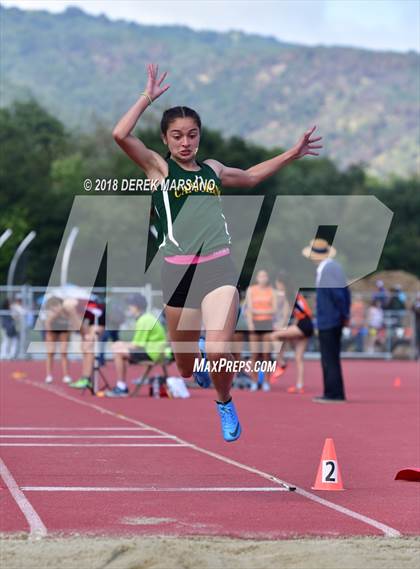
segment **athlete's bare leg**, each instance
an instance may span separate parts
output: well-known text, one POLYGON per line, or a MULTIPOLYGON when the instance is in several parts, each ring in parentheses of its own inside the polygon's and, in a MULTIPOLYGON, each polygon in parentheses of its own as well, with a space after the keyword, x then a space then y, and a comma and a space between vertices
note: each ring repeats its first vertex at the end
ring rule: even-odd
POLYGON ((299 327, 295 325, 292 325, 287 328, 275 331, 271 335, 273 341, 286 340, 291 340, 295 341, 295 358, 297 371, 296 386, 298 388, 302 388, 304 384, 304 361, 303 357, 307 344, 308 340, 299 327))
MULTIPOLYGON (((281 366, 285 366, 286 364, 285 354, 286 344, 288 342, 284 341, 281 344, 280 350, 278 352, 277 359, 277 363, 281 366)), ((276 351, 275 347, 274 346, 274 351, 276 351)))
POLYGON ((232 352, 233 356, 234 356, 235 360, 239 360, 242 352, 245 339, 245 335, 243 331, 236 331, 233 335, 233 340, 235 348, 232 352))
POLYGON ((292 325, 280 330, 277 330, 271 333, 271 337, 272 341, 291 340, 305 338, 305 336, 299 327, 295 325, 292 325))
POLYGON ((197 308, 174 307, 169 305, 165 305, 165 313, 169 336, 177 367, 182 377, 187 378, 191 377, 195 358, 201 357, 197 350, 201 327, 201 310, 197 308), (180 325, 181 317, 182 319, 182 330, 180 325), (181 343, 181 345, 176 344, 181 343))
POLYGON ((304 354, 308 341, 307 336, 301 339, 295 340, 295 356, 297 376, 296 381, 296 388, 303 388, 304 384, 304 354))
POLYGON ((83 336, 82 345, 83 360, 82 363, 82 377, 92 377, 95 354, 94 352, 95 342, 102 334, 104 330, 104 326, 98 325, 99 326, 91 325, 83 336))
POLYGON ((121 381, 126 381, 126 376, 128 361, 129 354, 128 343, 121 341, 116 341, 112 346, 113 357, 117 375, 117 379, 121 381))
POLYGON ((254 371, 255 369, 256 361, 262 357, 261 339, 261 335, 251 331, 249 335, 251 356, 251 362, 252 370, 249 375, 256 384, 258 377, 258 372, 254 371))
POLYGON ((271 336, 271 332, 268 332, 263 334, 262 339, 262 360, 267 362, 271 360, 272 342, 271 336))
POLYGON ((61 362, 63 378, 69 375, 68 356, 68 350, 69 332, 62 332, 59 338, 61 358, 61 362))
POLYGON ((52 332, 48 331, 46 333, 46 348, 47 352, 46 367, 46 372, 47 376, 52 376, 53 369, 54 359, 56 348, 56 343, 55 336, 52 332))
MULTIPOLYGON (((229 285, 225 285, 212 291, 205 296, 201 304, 203 321, 206 332, 206 346, 207 360, 211 362, 218 361, 222 358, 226 358, 229 361, 234 362, 234 357, 232 353, 232 340, 236 325, 239 302, 239 295, 236 287, 229 285)), ((210 373, 220 402, 227 402, 230 398, 230 391, 234 375, 233 371, 222 370, 210 373)))

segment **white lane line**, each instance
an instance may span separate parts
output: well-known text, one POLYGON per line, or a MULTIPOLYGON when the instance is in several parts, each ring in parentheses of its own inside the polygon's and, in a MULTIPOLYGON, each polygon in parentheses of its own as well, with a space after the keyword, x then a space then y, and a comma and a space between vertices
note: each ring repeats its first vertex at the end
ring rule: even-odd
POLYGON ((145 487, 88 487, 48 486, 26 486, 21 489, 25 491, 44 492, 287 492, 288 490, 282 487, 179 487, 169 488, 145 487))
POLYGON ((102 448, 107 447, 185 447, 189 446, 188 444, 174 443, 175 444, 169 443, 155 443, 157 444, 151 443, 91 443, 82 444, 72 443, 2 443, 0 447, 75 447, 79 448, 88 447, 98 447, 102 448))
POLYGON ((82 435, 0 435, 0 438, 27 439, 95 439, 169 439, 173 439, 173 436, 163 435, 87 435, 82 435))
POLYGON ((10 493, 26 519, 29 525, 30 530, 29 537, 32 538, 41 538, 47 536, 47 529, 29 501, 18 486, 15 480, 2 459, 0 457, 0 475, 7 487, 10 493))
POLYGON ((327 507, 333 507, 336 511, 354 518, 359 521, 370 525, 383 532, 386 537, 401 537, 401 534, 398 530, 362 514, 360 514, 340 505, 334 504, 325 499, 297 487, 296 493, 327 507))
POLYGON ((8 427, 0 426, 0 431, 22 431, 26 430, 33 431, 109 431, 135 431, 154 430, 149 428, 143 427, 8 427))
MULTIPOLYGON (((342 514, 357 520, 377 529, 382 532, 388 537, 400 537, 401 533, 396 529, 382 523, 372 518, 365 516, 354 511, 336 504, 307 491, 297 486, 295 493, 342 514)), ((65 399, 96 410, 100 413, 114 417, 117 417, 124 421, 134 424, 138 426, 148 428, 153 431, 160 434, 168 435, 169 433, 132 418, 123 415, 89 402, 83 401, 49 386, 40 384, 23 378, 22 382, 37 388, 47 391, 65 399)), ((270 474, 248 466, 229 458, 186 441, 174 435, 174 440, 196 451, 238 468, 257 475, 276 484, 293 486, 294 485, 270 474)))

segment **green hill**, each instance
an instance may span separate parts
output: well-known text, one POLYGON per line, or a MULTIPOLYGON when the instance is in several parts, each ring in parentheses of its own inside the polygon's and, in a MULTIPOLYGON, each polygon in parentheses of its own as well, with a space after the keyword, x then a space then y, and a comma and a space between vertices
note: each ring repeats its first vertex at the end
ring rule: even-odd
POLYGON ((182 26, 151 26, 91 16, 76 8, 70 8, 60 14, 1 7, 1 106, 7 106, 13 99, 24 99, 32 95, 46 108, 71 128, 91 129, 98 120, 111 128, 145 86, 145 63, 152 61, 169 71, 170 91, 147 113, 149 124, 157 122, 163 109, 176 104, 184 104, 197 109, 204 123, 228 136, 235 134, 260 145, 284 148, 293 144, 306 128, 316 123, 324 139, 323 155, 336 160, 341 169, 363 160, 369 173, 384 177, 391 173, 406 176, 420 169, 418 150, 419 116, 419 54, 413 51, 405 53, 381 52, 343 47, 309 47, 281 42, 273 38, 236 32, 222 33, 192 30, 182 26))

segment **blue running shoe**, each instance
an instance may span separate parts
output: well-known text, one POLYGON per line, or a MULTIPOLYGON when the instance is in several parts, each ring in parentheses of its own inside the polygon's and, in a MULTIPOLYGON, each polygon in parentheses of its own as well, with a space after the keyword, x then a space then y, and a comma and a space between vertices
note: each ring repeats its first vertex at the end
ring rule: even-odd
POLYGON ((203 358, 206 359, 205 344, 205 337, 201 336, 200 336, 198 344, 200 352, 201 352, 203 358))
POLYGON ((117 386, 110 390, 106 390, 105 393, 106 397, 126 397, 129 395, 129 391, 127 387, 123 389, 117 386))
POLYGON ((216 402, 218 411, 221 421, 222 433, 225 441, 230 442, 237 440, 241 434, 241 426, 232 399, 226 403, 216 402))
POLYGON ((211 383, 211 378, 208 372, 204 370, 202 371, 193 371, 193 376, 195 380, 196 383, 201 387, 206 389, 210 387, 211 383))
MULTIPOLYGON (((203 370, 204 371, 193 371, 193 376, 196 382, 200 387, 205 388, 209 388, 211 384, 211 378, 208 372, 203 370)), ((200 336, 199 341, 199 348, 205 365, 206 362, 205 343, 205 338, 202 336, 200 336)))

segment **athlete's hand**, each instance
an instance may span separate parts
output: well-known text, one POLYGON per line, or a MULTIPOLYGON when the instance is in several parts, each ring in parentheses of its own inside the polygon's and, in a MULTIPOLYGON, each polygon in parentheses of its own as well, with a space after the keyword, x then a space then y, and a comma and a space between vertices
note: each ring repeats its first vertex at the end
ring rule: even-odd
POLYGON ((148 93, 152 100, 156 99, 166 91, 169 89, 170 85, 161 86, 168 72, 164 72, 158 80, 158 64, 148 64, 147 67, 148 81, 147 79, 146 92, 148 93))
POLYGON ((300 158, 306 155, 313 155, 317 156, 320 154, 316 152, 312 152, 313 149, 317 149, 322 148, 322 145, 315 145, 314 143, 322 139, 321 137, 312 138, 312 135, 317 126, 315 126, 307 131, 306 131, 299 141, 292 149, 296 159, 300 158))

